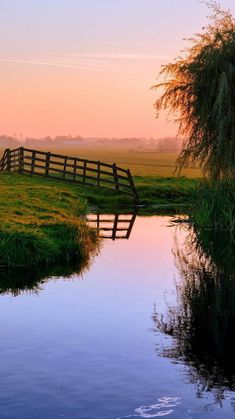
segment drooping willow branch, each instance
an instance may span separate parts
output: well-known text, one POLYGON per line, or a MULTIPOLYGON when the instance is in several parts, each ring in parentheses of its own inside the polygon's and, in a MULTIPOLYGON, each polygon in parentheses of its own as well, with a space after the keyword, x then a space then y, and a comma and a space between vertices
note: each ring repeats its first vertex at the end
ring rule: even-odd
POLYGON ((160 75, 164 81, 153 86, 154 89, 163 89, 161 96, 156 100, 155 105, 157 116, 161 110, 168 109, 173 115, 179 127, 179 134, 184 140, 182 151, 177 162, 177 168, 179 172, 182 168, 195 163, 199 163, 206 175, 214 179, 218 179, 222 177, 235 177, 235 22, 230 12, 223 11, 216 2, 208 2, 208 6, 213 9, 212 21, 201 34, 197 34, 189 40, 190 44, 181 57, 177 58, 174 62, 163 66, 160 75))

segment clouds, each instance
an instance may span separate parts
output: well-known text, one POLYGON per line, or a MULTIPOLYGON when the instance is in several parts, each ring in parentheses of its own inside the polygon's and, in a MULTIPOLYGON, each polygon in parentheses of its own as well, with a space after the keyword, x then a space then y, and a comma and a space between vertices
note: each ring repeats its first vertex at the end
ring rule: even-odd
POLYGON ((134 64, 140 62, 152 62, 168 60, 169 57, 158 54, 145 54, 141 53, 119 52, 91 52, 85 53, 60 53, 48 54, 44 57, 14 58, 5 57, 0 59, 0 63, 41 66, 53 67, 73 70, 86 71, 100 71, 105 70, 109 63, 120 63, 131 62, 134 64))
POLYGON ((78 70, 86 70, 84 71, 90 70, 95 71, 99 71, 99 68, 95 66, 84 64, 86 63, 79 63, 75 64, 63 61, 62 62, 58 62, 50 60, 43 60, 37 59, 33 60, 27 59, 20 59, 4 58, 0 58, 0 62, 5 63, 19 64, 30 65, 46 66, 53 67, 78 70))
POLYGON ((73 54, 69 53, 65 54, 55 54, 61 57, 66 57, 87 59, 102 60, 120 60, 151 61, 160 61, 170 59, 168 58, 170 57, 159 54, 151 54, 137 53, 121 52, 123 53, 115 52, 109 52, 99 53, 96 52, 92 53, 85 53, 73 54))

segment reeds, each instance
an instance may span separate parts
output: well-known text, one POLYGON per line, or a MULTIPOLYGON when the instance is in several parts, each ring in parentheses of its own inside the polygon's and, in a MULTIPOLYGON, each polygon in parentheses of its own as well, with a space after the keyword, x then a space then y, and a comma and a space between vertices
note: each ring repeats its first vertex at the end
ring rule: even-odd
POLYGON ((200 184, 191 194, 191 202, 190 211, 195 227, 201 229, 211 229, 215 231, 226 231, 235 232, 235 184, 230 180, 223 180, 216 182, 209 182, 205 181, 200 183, 200 184))

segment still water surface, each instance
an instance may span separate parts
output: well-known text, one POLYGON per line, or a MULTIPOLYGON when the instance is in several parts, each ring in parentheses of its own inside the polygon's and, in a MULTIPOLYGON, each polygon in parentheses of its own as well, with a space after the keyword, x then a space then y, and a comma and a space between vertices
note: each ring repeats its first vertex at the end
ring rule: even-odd
POLYGON ((224 272, 216 271, 217 267, 208 255, 198 255, 194 241, 190 242, 190 235, 187 227, 170 224, 170 217, 155 216, 151 217, 137 217, 132 224, 129 239, 112 240, 104 239, 101 251, 87 272, 83 273, 82 277, 75 274, 69 279, 58 276, 43 282, 35 292, 24 290, 15 297, 10 290, 0 295, 0 316, 1 320, 0 339, 0 419, 52 419, 56 418, 93 419, 142 418, 168 417, 174 419, 223 419, 235 417, 235 385, 233 347, 230 341, 235 325, 232 272, 225 279, 225 296, 221 288, 221 283, 224 279, 224 272))

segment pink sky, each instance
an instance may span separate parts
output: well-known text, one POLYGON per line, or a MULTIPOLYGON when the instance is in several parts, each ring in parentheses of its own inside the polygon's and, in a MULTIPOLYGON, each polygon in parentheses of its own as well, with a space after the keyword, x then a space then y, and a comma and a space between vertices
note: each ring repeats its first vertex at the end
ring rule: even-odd
MULTIPOLYGON (((1 99, 0 104, 1 126, 0 134, 21 134, 25 136, 39 136, 63 134, 79 134, 83 136, 135 137, 158 137, 176 134, 176 127, 171 123, 167 123, 164 114, 156 121, 153 106, 156 95, 150 88, 154 82, 161 65, 170 61, 179 54, 184 45, 183 39, 200 30, 206 21, 207 8, 196 0, 166 1, 154 0, 42 0, 40 2, 24 0, 5 0, 0 4, 1 36, 0 77, 1 99)), ((235 5, 233 0, 225 0, 220 3, 235 12, 235 5)))

